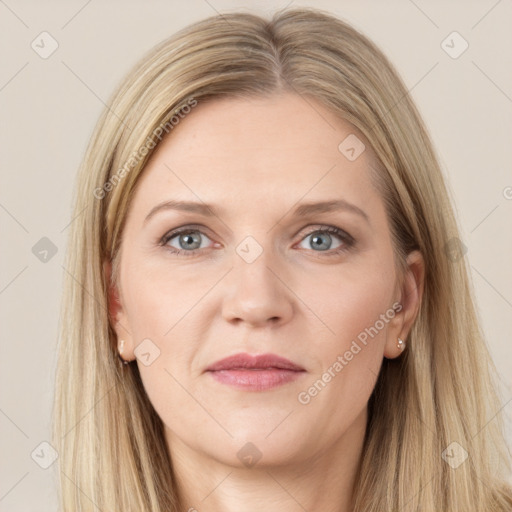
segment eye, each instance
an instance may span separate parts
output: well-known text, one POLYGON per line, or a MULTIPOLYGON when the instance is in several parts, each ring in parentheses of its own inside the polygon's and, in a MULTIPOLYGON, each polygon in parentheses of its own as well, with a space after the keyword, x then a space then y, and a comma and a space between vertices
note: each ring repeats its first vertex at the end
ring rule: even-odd
POLYGON ((336 254, 348 250, 354 245, 355 241, 348 233, 334 226, 323 226, 312 231, 303 239, 301 243, 310 239, 307 243, 310 247, 302 247, 307 249, 312 248, 316 250, 313 252, 324 252, 331 251, 336 254), (340 242, 333 247, 333 239, 337 238, 340 242))
MULTIPOLYGON (((306 249, 314 249, 314 252, 326 253, 326 256, 339 254, 350 249, 355 245, 355 241, 353 237, 341 229, 334 226, 320 226, 309 232, 300 242, 299 247, 306 249), (307 243, 308 247, 303 247, 303 243, 307 243), (309 244, 306 240, 310 239, 309 244)), ((208 248, 208 241, 212 242, 210 238, 200 229, 200 226, 185 226, 166 233, 162 238, 159 243, 173 254, 180 256, 193 256, 199 254, 204 249, 208 248)))
POLYGON ((204 239, 212 241, 201 231, 190 226, 175 230, 164 235, 160 242, 161 245, 166 247, 174 254, 185 256, 194 256, 199 250, 208 247, 203 245, 204 239))

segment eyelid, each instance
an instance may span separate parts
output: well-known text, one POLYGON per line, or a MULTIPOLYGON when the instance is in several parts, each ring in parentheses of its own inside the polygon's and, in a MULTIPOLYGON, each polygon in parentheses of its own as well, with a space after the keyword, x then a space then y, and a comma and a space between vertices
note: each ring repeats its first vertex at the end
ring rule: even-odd
POLYGON ((316 232, 327 232, 331 234, 335 234, 341 238, 345 238, 351 242, 355 243, 355 239, 345 230, 336 226, 323 224, 318 224, 311 228, 311 230, 306 233, 301 240, 306 237, 316 232))
POLYGON ((184 232, 197 231, 209 237, 207 233, 209 230, 207 227, 201 224, 188 224, 168 230, 160 239, 161 241, 170 239, 171 238, 184 232))

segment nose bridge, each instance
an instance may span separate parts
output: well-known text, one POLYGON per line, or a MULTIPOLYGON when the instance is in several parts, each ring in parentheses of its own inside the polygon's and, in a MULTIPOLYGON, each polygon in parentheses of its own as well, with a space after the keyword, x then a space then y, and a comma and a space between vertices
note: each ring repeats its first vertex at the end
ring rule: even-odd
POLYGON ((263 325, 269 322, 286 322, 292 314, 292 299, 289 290, 283 283, 284 279, 280 276, 278 256, 271 248, 272 244, 262 245, 254 237, 249 236, 239 243, 233 256, 233 269, 229 277, 229 288, 223 302, 223 316, 230 321, 243 321, 253 325, 263 325))

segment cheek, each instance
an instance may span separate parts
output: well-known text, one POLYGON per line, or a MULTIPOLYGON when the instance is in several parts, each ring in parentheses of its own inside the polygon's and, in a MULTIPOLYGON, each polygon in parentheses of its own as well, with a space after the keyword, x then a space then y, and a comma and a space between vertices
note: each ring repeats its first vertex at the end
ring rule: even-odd
POLYGON ((137 357, 143 351, 138 348, 144 348, 144 353, 150 353, 149 357, 138 357, 137 363, 144 387, 153 405, 162 418, 172 418, 180 411, 186 411, 190 404, 190 397, 184 390, 190 378, 189 372, 204 331, 205 317, 201 312, 207 301, 201 300, 218 278, 209 271, 199 277, 197 272, 193 273, 180 271, 177 265, 173 267, 164 261, 156 265, 141 259, 126 260, 123 287, 123 301, 126 314, 126 320, 134 343, 137 357))
POLYGON ((180 327, 183 320, 189 322, 193 318, 196 305, 200 307, 201 298, 215 282, 214 276, 207 272, 203 273, 200 278, 197 272, 183 272, 177 264, 172 265, 163 258, 159 258, 158 264, 148 262, 142 258, 136 259, 126 265, 124 303, 130 325, 136 334, 163 340, 171 336, 176 327, 180 327))
POLYGON ((323 335, 316 339, 322 347, 331 347, 330 354, 349 346, 351 341, 358 338, 363 342, 370 329, 372 334, 368 339, 384 339, 387 323, 382 321, 382 315, 392 314, 391 306, 394 288, 395 274, 390 262, 383 258, 378 262, 374 262, 344 267, 343 265, 330 272, 304 273, 300 280, 297 295, 302 298, 307 307, 317 318, 316 322, 323 335), (371 328, 376 325, 377 333, 371 328))
POLYGON ((309 341, 313 348, 309 350, 317 359, 317 366, 298 397, 298 402, 321 422, 323 417, 325 429, 336 428, 363 408, 372 392, 382 361, 388 324, 395 314, 391 308, 393 295, 395 275, 391 259, 380 258, 379 262, 357 266, 342 268, 330 274, 328 279, 320 280, 320 275, 308 275, 302 279, 302 287, 298 294, 322 322, 321 327, 322 336, 316 336, 309 341))

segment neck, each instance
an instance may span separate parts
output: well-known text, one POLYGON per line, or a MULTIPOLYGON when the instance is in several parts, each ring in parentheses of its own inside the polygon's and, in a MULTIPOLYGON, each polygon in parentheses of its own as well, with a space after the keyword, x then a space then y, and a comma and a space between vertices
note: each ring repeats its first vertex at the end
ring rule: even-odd
POLYGON ((287 461, 262 464, 263 460, 253 467, 235 466, 188 447, 166 429, 166 437, 170 452, 182 511, 187 512, 254 512, 263 510, 270 512, 285 510, 289 512, 352 512, 353 492, 361 457, 366 426, 367 412, 366 408, 335 443, 313 453, 307 458, 297 454, 290 454, 287 461))

